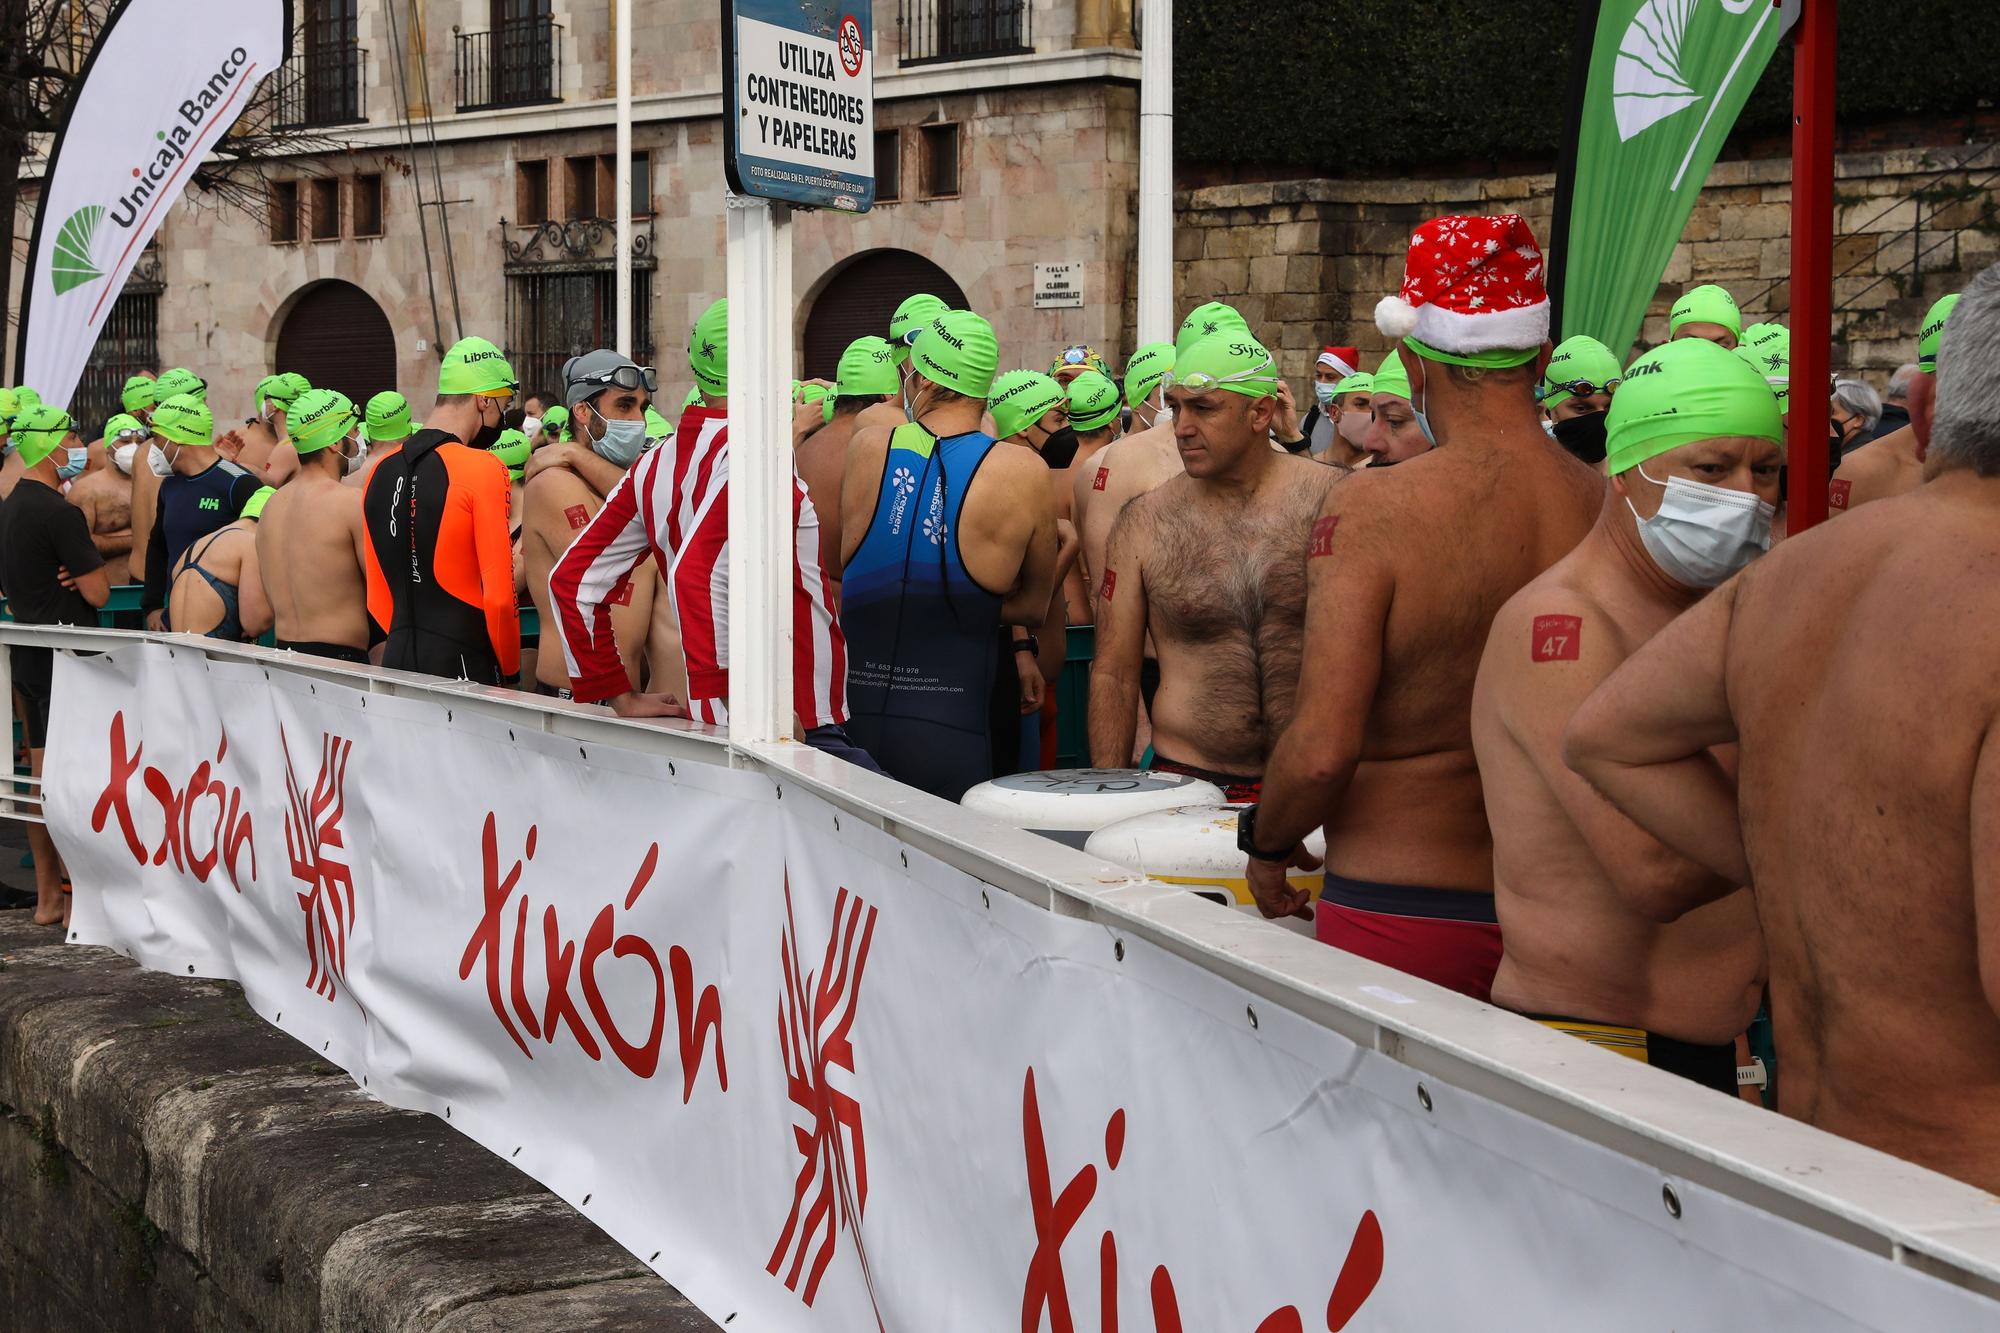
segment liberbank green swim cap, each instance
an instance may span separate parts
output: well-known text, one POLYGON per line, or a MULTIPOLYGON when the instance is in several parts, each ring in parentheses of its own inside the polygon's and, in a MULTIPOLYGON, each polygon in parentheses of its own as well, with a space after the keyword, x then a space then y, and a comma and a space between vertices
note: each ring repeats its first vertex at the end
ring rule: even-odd
POLYGON ((359 422, 359 415, 350 399, 334 390, 312 389, 296 397, 288 411, 287 429, 295 449, 302 457, 317 452, 348 438, 359 422))
POLYGON ((466 337, 454 344, 445 354, 439 371, 438 394, 444 397, 463 395, 498 396, 511 395, 518 385, 512 368, 502 352, 488 340, 477 337, 466 337))
POLYGON ((119 436, 128 432, 144 435, 148 429, 133 415, 121 413, 112 416, 106 421, 103 431, 103 440, 108 444, 114 443, 119 436))
POLYGON ((727 397, 728 387, 728 303, 725 297, 712 303, 695 322, 690 331, 688 350, 689 365, 696 380, 696 392, 727 397))
POLYGON ((1959 294, 1955 293, 1941 298, 1927 312, 1921 327, 1917 363, 1921 372, 1936 374, 1936 364, 1942 337, 1948 319, 1959 300, 1959 294))
POLYGON ((365 412, 366 428, 370 439, 394 441, 406 438, 414 430, 409 403, 398 391, 381 391, 367 401, 365 412))
POLYGON ((258 521, 268 501, 277 493, 275 488, 267 486, 256 491, 244 505, 239 517, 258 521))
POLYGON ((212 413, 205 403, 191 395, 179 394, 165 399, 156 408, 153 420, 154 434, 178 445, 204 447, 212 445, 214 437, 212 413))
POLYGON ((1163 379, 1174 367, 1176 352, 1174 343, 1160 342, 1141 347, 1133 355, 1127 366, 1124 384, 1125 400, 1128 406, 1137 406, 1151 397, 1163 379))
POLYGON ((1373 375, 1371 393, 1376 396, 1393 396, 1409 400, 1412 392, 1405 368, 1397 348, 1392 346, 1384 360, 1373 375))
POLYGON ((1335 387, 1336 398, 1356 393, 1373 393, 1375 377, 1365 372, 1357 372, 1340 381, 1335 387))
POLYGON ((151 408, 156 404, 157 381, 148 377, 135 375, 127 379, 121 391, 121 404, 126 412, 133 413, 151 408))
POLYGON ((156 382, 155 393, 157 400, 163 402, 170 398, 183 395, 191 397, 198 402, 205 402, 207 386, 205 381, 189 369, 177 366, 161 374, 156 382))
POLYGON ((988 321, 971 311, 943 311, 921 329, 911 347, 911 363, 917 375, 967 397, 981 400, 988 399, 998 364, 997 340, 988 321))
POLYGON ((894 362, 899 368, 907 361, 911 349, 913 337, 932 319, 948 310, 949 306, 942 299, 927 293, 919 293, 906 298, 897 308, 890 323, 888 340, 892 345, 894 362))
POLYGON ((1788 351, 1789 345, 1789 330, 1774 321, 1750 325, 1743 330, 1738 345, 1754 349, 1781 346, 1788 351))
POLYGON ((1116 419, 1121 409, 1120 389, 1108 378, 1095 370, 1087 370, 1073 379, 1068 389, 1069 421, 1076 430, 1086 433, 1104 429, 1116 419))
POLYGON ((901 386, 894 349, 888 340, 870 335, 857 339, 849 345, 840 358, 836 375, 838 397, 897 395, 901 386))
POLYGON ((1735 300, 1727 290, 1715 284, 1704 284, 1686 292, 1672 308, 1669 328, 1671 336, 1687 323, 1708 323, 1722 326, 1740 339, 1742 331, 1740 311, 1735 300))
POLYGON ((1232 307, 1222 302, 1211 301, 1196 308, 1187 315, 1176 334, 1174 345, 1177 362, 1180 355, 1199 341, 1223 333, 1250 334, 1249 327, 1241 314, 1232 307))
POLYGON ((12 435, 15 447, 23 463, 30 468, 37 466, 60 447, 73 428, 70 416, 60 409, 42 404, 36 404, 20 409, 14 417, 12 435))
POLYGON ((1686 339, 1661 345, 1632 363, 1606 417, 1606 473, 1616 475, 1665 452, 1696 441, 1724 437, 1752 436, 1782 443, 1784 422, 1770 386, 1741 358, 1705 339, 1686 339))
POLYGON ((1033 370, 1019 369, 1000 375, 992 385, 989 409, 994 421, 996 438, 1006 439, 1035 424, 1051 410, 1065 402, 1067 397, 1061 385, 1048 375, 1033 370))
POLYGON ((507 468, 511 479, 518 481, 522 479, 526 463, 532 451, 530 443, 523 432, 517 429, 508 429, 501 432, 495 442, 489 449, 507 468))
POLYGON ((1574 396, 1566 390, 1554 389, 1556 385, 1585 381, 1601 387, 1621 377, 1621 368, 1615 356, 1599 341, 1587 335, 1577 335, 1566 339, 1555 348, 1548 365, 1544 383, 1549 390, 1543 400, 1543 406, 1552 409, 1574 396))
POLYGON ((1177 354, 1171 385, 1198 394, 1219 390, 1256 398, 1272 396, 1278 391, 1279 375, 1274 359, 1265 348, 1247 333, 1226 331, 1222 334, 1201 339, 1177 354))

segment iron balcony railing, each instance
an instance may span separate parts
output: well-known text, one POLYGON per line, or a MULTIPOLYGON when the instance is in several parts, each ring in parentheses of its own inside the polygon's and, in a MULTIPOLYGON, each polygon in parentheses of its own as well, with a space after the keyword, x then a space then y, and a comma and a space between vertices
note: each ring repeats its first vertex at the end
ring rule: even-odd
POLYGON ((898 0, 898 65, 908 66, 951 61, 994 58, 1032 53, 1031 0, 898 0))
POLYGON ((505 20, 488 32, 455 32, 455 75, 457 110, 464 112, 560 101, 563 28, 545 16, 505 20))
POLYGON ((315 43, 298 42, 291 58, 283 63, 275 80, 276 110, 274 129, 287 130, 361 123, 367 119, 365 99, 368 51, 349 42, 315 43))

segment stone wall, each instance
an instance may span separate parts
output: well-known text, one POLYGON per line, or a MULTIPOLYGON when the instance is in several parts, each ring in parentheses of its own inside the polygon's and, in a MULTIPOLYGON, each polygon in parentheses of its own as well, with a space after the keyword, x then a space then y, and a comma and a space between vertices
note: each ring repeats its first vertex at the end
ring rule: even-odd
MULTIPOLYGON (((1520 212, 1546 241, 1553 205, 1553 175, 1407 180, 1307 180, 1202 188, 1176 196, 1175 311, 1215 298, 1234 303, 1280 356, 1286 375, 1303 380, 1320 345, 1355 345, 1370 364, 1387 350, 1371 314, 1378 299, 1399 287, 1409 232, 1422 219, 1457 212, 1520 212)), ((1862 373, 1880 385, 1897 365, 1914 359, 1917 328, 1929 304, 2000 258, 1995 179, 2000 143, 1850 153, 1837 159, 1833 367, 1862 373)), ((1647 313, 1641 347, 1663 342, 1672 302, 1691 285, 1716 281, 1733 292, 1747 321, 1786 320, 1790 311, 1790 162, 1786 159, 1722 162, 1713 169, 1647 313)), ((1127 307, 1123 346, 1131 346, 1133 311, 1127 307)))

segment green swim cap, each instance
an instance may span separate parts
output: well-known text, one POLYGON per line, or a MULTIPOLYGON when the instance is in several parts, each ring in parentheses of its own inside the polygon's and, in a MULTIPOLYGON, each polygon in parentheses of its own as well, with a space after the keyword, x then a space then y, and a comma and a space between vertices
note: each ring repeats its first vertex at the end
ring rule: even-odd
POLYGON ((365 410, 365 423, 370 440, 398 440, 406 438, 414 431, 410 407, 406 399, 398 392, 392 390, 380 392, 368 399, 365 410))
POLYGON ((649 440, 664 440, 672 436, 675 432, 673 425, 649 403, 645 408, 643 414, 646 425, 646 435, 649 440))
POLYGON ((299 396, 288 410, 287 428, 294 448, 302 458, 345 440, 358 424, 359 417, 350 399, 334 390, 312 389, 299 396))
POLYGON ((1339 397, 1354 393, 1373 393, 1375 377, 1365 372, 1358 372, 1341 380, 1335 387, 1335 396, 1339 397))
POLYGON ((943 311, 920 330, 911 348, 911 361, 917 375, 972 399, 988 399, 998 364, 998 344, 989 322, 972 311, 943 311))
POLYGON ((151 378, 137 375, 128 378, 121 391, 121 404, 126 412, 133 413, 151 408, 157 403, 157 381, 151 378))
POLYGON ((516 428, 502 431, 489 449, 507 467, 510 478, 517 481, 522 479, 526 463, 532 451, 530 443, 524 433, 516 428))
POLYGON ((1070 424, 1080 432, 1088 433, 1103 429, 1117 418, 1122 405, 1119 389, 1108 377, 1094 370, 1086 370, 1072 380, 1068 390, 1070 424))
POLYGON ((213 417, 205 402, 191 395, 177 394, 162 401, 155 410, 153 421, 154 434, 173 443, 185 446, 210 447, 214 440, 213 417))
POLYGON ((542 418, 543 432, 548 439, 557 442, 566 442, 568 438, 569 412, 566 407, 559 405, 553 405, 546 410, 542 418))
POLYGON ((27 408, 42 405, 42 400, 38 392, 31 387, 23 385, 15 388, 14 392, 18 408, 27 408))
POLYGON ((1789 331, 1784 325, 1773 322, 1766 322, 1751 325, 1743 330, 1738 344, 1756 349, 1768 347, 1774 344, 1781 345, 1788 350, 1790 337, 1789 331))
POLYGON ((0 388, 0 434, 5 432, 13 416, 19 411, 21 406, 14 390, 9 388, 0 388))
POLYGON ((199 402, 205 403, 207 388, 206 381, 185 367, 175 367, 161 374, 155 384, 156 401, 163 403, 170 398, 178 396, 188 396, 199 402))
POLYGON ((897 308, 890 323, 888 340, 892 345, 894 364, 900 368, 910 356, 913 337, 935 317, 949 310, 949 306, 942 299, 927 293, 919 293, 906 298, 897 308))
POLYGON ((254 404, 260 414, 264 411, 266 401, 276 393, 282 393, 282 381, 279 375, 273 374, 265 377, 259 381, 253 393, 254 404))
POLYGON ((682 404, 683 409, 696 406, 705 406, 700 387, 690 388, 682 404))
POLYGON ((1124 382, 1125 404, 1135 407, 1146 400, 1155 392, 1162 380, 1174 368, 1176 351, 1173 343, 1159 342, 1143 346, 1135 351, 1127 366, 1124 382))
POLYGON ((1606 418, 1607 472, 1615 476, 1660 454, 1695 441, 1724 437, 1752 436, 1782 443, 1783 423, 1778 403, 1768 386, 1743 359, 1707 340, 1687 339, 1661 345, 1632 363, 1606 418))
POLYGON ((996 438, 1006 439, 1037 423, 1046 413, 1065 402, 1067 397, 1061 385, 1047 374, 1021 368, 999 376, 993 383, 989 400, 989 410, 994 420, 996 438))
POLYGON ((820 402, 831 395, 832 391, 825 384, 809 382, 794 382, 794 402, 799 406, 820 402))
POLYGON ((504 355, 493 343, 481 337, 467 337, 458 341, 446 353, 439 369, 438 392, 441 397, 471 394, 497 396, 503 391, 510 393, 518 387, 514 371, 504 355))
POLYGON ((1280 377, 1273 356, 1248 333, 1228 331, 1220 335, 1200 339, 1178 354, 1170 385, 1198 394, 1221 389, 1253 398, 1269 397, 1277 393, 1280 377))
POLYGON ((1573 396, 1567 391, 1557 390, 1552 386, 1581 380, 1600 386, 1621 378, 1621 369, 1615 356, 1599 341, 1587 335, 1577 335, 1565 340, 1555 348, 1547 368, 1544 386, 1547 391, 1542 406, 1552 409, 1573 396))
POLYGON ((1947 321, 1959 298, 1959 294, 1955 293, 1940 298, 1927 312, 1921 326, 1917 363, 1921 372, 1936 374, 1936 362, 1947 321))
POLYGON ((37 466, 60 447, 73 428, 70 416, 60 409, 38 403, 21 408, 15 415, 11 437, 23 463, 30 468, 37 466))
POLYGON ((1776 365, 1769 368, 1764 374, 1765 381, 1772 391, 1782 415, 1788 408, 1789 392, 1789 355, 1779 359, 1776 365))
POLYGON ((114 442, 119 435, 128 432, 147 433, 147 429, 136 417, 129 414, 121 413, 112 416, 105 423, 102 437, 106 443, 114 442))
POLYGON ((692 326, 688 344, 689 363, 696 380, 696 391, 726 397, 728 392, 728 303, 725 297, 711 304, 692 326))
POLYGON ((1714 284, 1703 284, 1685 293, 1674 305, 1670 317, 1670 336, 1687 323, 1709 323, 1725 327, 1740 340, 1742 332, 1741 316, 1736 301, 1726 289, 1714 284))
POLYGON ((1394 396, 1409 401, 1412 392, 1405 367, 1396 348, 1392 346, 1386 357, 1372 377, 1371 393, 1375 396, 1394 396))
POLYGON ((871 335, 857 339, 849 345, 840 358, 836 375, 838 397, 897 395, 901 387, 896 350, 888 340, 871 335))
POLYGON ((258 520, 270 498, 277 493, 275 488, 266 486, 256 491, 244 505, 239 517, 254 520, 258 520))
POLYGON ((1221 302, 1212 301, 1199 306, 1189 313, 1177 331, 1174 343, 1176 358, 1199 341, 1223 333, 1251 334, 1247 323, 1233 307, 1221 302))

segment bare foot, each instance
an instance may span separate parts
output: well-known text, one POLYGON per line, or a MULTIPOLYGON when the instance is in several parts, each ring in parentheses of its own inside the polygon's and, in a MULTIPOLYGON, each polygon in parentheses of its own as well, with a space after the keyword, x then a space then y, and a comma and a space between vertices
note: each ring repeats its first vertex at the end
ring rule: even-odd
POLYGON ((45 926, 65 925, 67 921, 67 912, 62 908, 54 909, 53 914, 45 914, 43 910, 38 907, 33 918, 35 924, 45 926))

